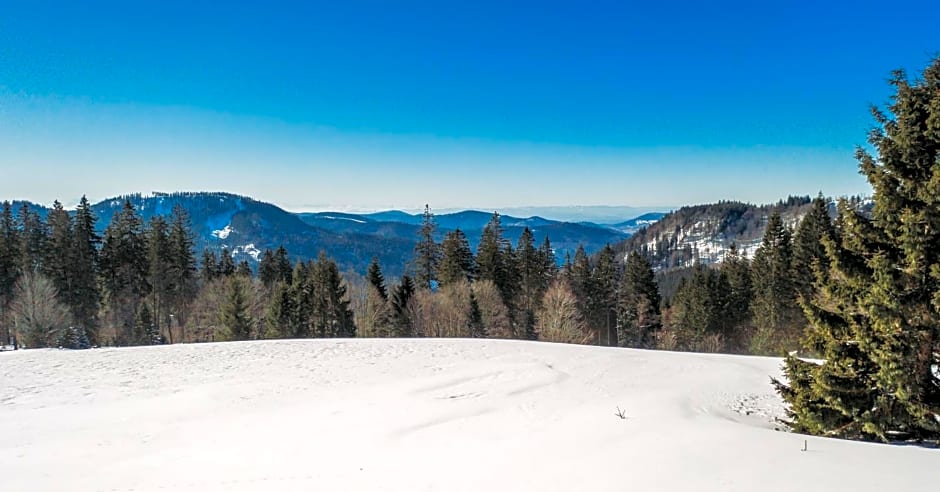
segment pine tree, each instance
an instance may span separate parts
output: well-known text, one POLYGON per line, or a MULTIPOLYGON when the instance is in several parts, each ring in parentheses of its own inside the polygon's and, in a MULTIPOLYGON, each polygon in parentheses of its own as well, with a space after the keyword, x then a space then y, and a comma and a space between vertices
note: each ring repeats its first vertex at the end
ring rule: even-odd
POLYGON ((231 251, 227 247, 223 247, 219 255, 218 274, 221 277, 230 277, 236 273, 236 265, 231 251))
POLYGON ((40 216, 29 208, 28 204, 24 202, 19 212, 18 221, 20 243, 19 248, 21 263, 20 268, 23 273, 43 272, 43 262, 47 256, 46 250, 48 235, 47 226, 40 216))
POLYGON ((5 345, 12 342, 13 331, 11 327, 12 321, 9 315, 9 305, 13 298, 14 287, 19 276, 19 269, 20 261, 18 233, 10 202, 5 201, 0 212, 0 345, 5 345))
POLYGON ((721 271, 699 265, 694 268, 693 276, 688 280, 683 279, 672 301, 671 332, 676 338, 675 342, 676 348, 695 351, 714 352, 724 351, 730 330, 727 312, 731 289, 727 278, 721 271))
POLYGON ((529 228, 525 227, 517 243, 514 262, 519 281, 519 301, 517 305, 521 313, 521 322, 526 339, 536 339, 535 312, 545 290, 543 270, 543 264, 534 245, 534 238, 529 228))
POLYGON ((595 296, 591 313, 592 324, 596 327, 599 333, 599 344, 611 346, 618 346, 617 319, 618 294, 620 278, 620 269, 613 250, 608 243, 598 255, 594 269, 592 282, 595 289, 595 296))
POLYGON ((220 276, 218 261, 215 253, 206 247, 203 252, 199 274, 200 282, 204 287, 220 276))
POLYGON ((288 252, 282 244, 275 252, 275 263, 278 274, 278 279, 287 283, 291 283, 292 278, 293 266, 289 258, 288 252))
POLYGON ((442 256, 439 269, 439 280, 442 285, 450 285, 462 281, 472 281, 475 277, 475 260, 466 235, 459 228, 446 234, 442 244, 442 256))
POLYGON ((171 270, 171 256, 168 226, 165 220, 160 216, 154 216, 150 222, 150 226, 147 232, 148 254, 148 280, 150 287, 150 300, 151 308, 148 313, 152 318, 153 329, 157 334, 162 333, 163 322, 169 320, 170 311, 169 306, 173 293, 173 280, 171 270))
POLYGON ((415 278, 416 284, 419 288, 431 290, 434 284, 437 280, 437 275, 441 257, 440 246, 434 241, 434 234, 436 230, 436 224, 433 215, 426 204, 422 220, 422 224, 418 232, 418 241, 415 247, 414 252, 415 278))
POLYGON ((68 303, 75 323, 79 328, 79 340, 82 336, 87 337, 90 346, 98 345, 98 320, 101 298, 98 276, 99 250, 101 239, 96 231, 96 217, 87 198, 83 196, 75 212, 70 255, 71 296, 68 303))
POLYGON ((172 343, 173 320, 175 319, 180 330, 180 338, 185 339, 186 334, 182 330, 186 325, 190 305, 197 291, 196 272, 196 262, 194 248, 194 240, 191 228, 191 221, 188 214, 180 204, 175 204, 171 215, 167 240, 169 253, 168 266, 168 274, 170 281, 168 296, 168 308, 172 317, 168 331, 171 335, 170 342, 172 343))
POLYGON ((595 324, 597 318, 590 316, 600 308, 599 293, 590 259, 582 245, 579 245, 572 263, 566 275, 566 279, 578 302, 580 317, 585 323, 589 331, 594 334, 594 343, 600 343, 601 337, 601 327, 595 324))
POLYGON ((729 321, 730 329, 728 347, 736 351, 747 348, 744 345, 745 334, 749 332, 751 321, 751 304, 753 296, 753 289, 750 262, 739 254, 736 245, 732 244, 721 266, 721 270, 727 278, 730 289, 727 317, 729 321))
POLYGON ((391 311, 391 326, 393 336, 400 337, 408 337, 413 336, 413 329, 409 311, 409 306, 415 293, 414 283, 408 275, 403 275, 400 282, 394 289, 390 297, 391 311))
POLYGON ((294 336, 295 331, 292 326, 292 317, 293 307, 290 292, 290 286, 282 281, 276 281, 273 287, 265 313, 265 331, 264 338, 288 338, 294 336))
POLYGON ((279 280, 279 273, 276 264, 273 250, 269 249, 265 249, 259 261, 258 272, 258 277, 262 284, 270 288, 273 284, 279 280))
POLYGON ((815 434, 864 439, 940 439, 940 389, 935 371, 940 362, 940 164, 940 57, 924 70, 922 77, 912 82, 899 70, 890 81, 896 90, 887 113, 872 109, 878 127, 869 134, 869 142, 878 155, 857 149, 860 168, 874 190, 874 207, 869 219, 841 202, 835 237, 824 239, 827 260, 816 269, 816 296, 803 306, 810 323, 807 340, 825 361, 816 365, 790 356, 784 368, 790 384, 775 383, 787 404, 794 429, 815 434))
POLYGON ((144 234, 142 221, 129 201, 125 201, 123 208, 115 214, 105 232, 100 253, 100 269, 112 325, 117 331, 117 343, 132 343, 135 320, 140 303, 149 292, 148 275, 148 259, 146 238, 144 234))
POLYGON ((349 307, 349 301, 346 296, 347 290, 340 275, 336 264, 321 251, 312 273, 313 283, 314 307, 312 333, 319 337, 354 337, 356 330, 353 321, 353 314, 349 307))
POLYGON ((48 216, 48 227, 49 235, 44 249, 45 257, 42 262, 43 273, 53 283, 59 294, 59 301, 69 306, 73 297, 72 286, 72 275, 71 260, 73 233, 72 218, 59 201, 55 201, 53 207, 48 216))
POLYGON ((833 225, 829 213, 829 202, 821 194, 812 201, 812 207, 799 224, 793 238, 793 248, 792 273, 797 294, 806 298, 813 296, 815 277, 814 272, 818 263, 824 261, 826 254, 822 239, 833 234, 833 225))
POLYGON ((157 344, 161 343, 161 338, 158 330, 154 322, 152 314, 147 303, 141 303, 135 319, 134 334, 133 338, 130 343, 136 345, 144 345, 157 344))
POLYGON ((383 273, 377 257, 373 257, 367 272, 367 278, 369 283, 378 293, 385 302, 388 298, 388 294, 383 273))
POLYGON ((774 354, 784 350, 792 350, 799 335, 800 314, 797 305, 796 285, 793 280, 791 235, 789 230, 784 224, 779 214, 775 212, 769 218, 761 245, 756 252, 752 265, 752 273, 754 297, 751 306, 756 332, 751 344, 751 352, 759 354, 774 354))
POLYGON ((660 296, 655 277, 648 259, 636 252, 632 252, 627 258, 623 275, 620 285, 617 309, 617 317, 618 341, 621 346, 644 348, 652 348, 657 334, 661 327, 660 296))
POLYGON ((219 323, 221 327, 221 331, 219 335, 221 340, 248 340, 253 329, 254 321, 250 312, 250 281, 242 277, 233 275, 226 279, 227 289, 226 297, 219 314, 219 323))
POLYGON ((251 266, 247 260, 242 260, 237 264, 235 275, 237 275, 250 279, 253 277, 253 272, 251 266))

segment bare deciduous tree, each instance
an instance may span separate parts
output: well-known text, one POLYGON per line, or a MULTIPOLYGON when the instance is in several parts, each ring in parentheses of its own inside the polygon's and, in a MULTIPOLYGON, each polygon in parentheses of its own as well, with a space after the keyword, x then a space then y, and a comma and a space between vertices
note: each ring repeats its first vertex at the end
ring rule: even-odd
POLYGON ((57 342, 68 326, 71 317, 68 308, 58 301, 57 297, 58 293, 52 282, 45 277, 37 273, 29 273, 20 277, 14 288, 14 296, 10 306, 10 311, 16 333, 21 343, 25 346, 30 348, 56 346, 57 342))

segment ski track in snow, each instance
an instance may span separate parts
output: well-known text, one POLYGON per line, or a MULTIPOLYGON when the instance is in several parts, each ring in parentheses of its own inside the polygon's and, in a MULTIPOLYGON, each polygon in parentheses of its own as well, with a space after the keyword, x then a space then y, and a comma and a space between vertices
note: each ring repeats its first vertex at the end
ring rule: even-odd
POLYGON ((773 430, 785 407, 770 387, 768 376, 779 376, 780 359, 642 351, 514 341, 424 340, 297 340, 68 351, 40 350, 0 353, 0 469, 3 491, 314 490, 535 490, 539 491, 596 490, 911 490, 940 480, 940 450, 810 438, 773 430), (617 406, 625 411, 625 419, 615 416, 617 406), (805 438, 810 451, 801 452, 805 438))

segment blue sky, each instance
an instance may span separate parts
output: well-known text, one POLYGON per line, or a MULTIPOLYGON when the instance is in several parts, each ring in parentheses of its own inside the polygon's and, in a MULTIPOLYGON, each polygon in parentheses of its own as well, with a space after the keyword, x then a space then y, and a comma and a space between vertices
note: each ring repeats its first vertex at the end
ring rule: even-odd
POLYGON ((940 48, 940 5, 935 2, 532 2, 197 2, 46 2, 40 1, 0 3, 0 197, 72 202, 85 192, 92 200, 133 191, 222 190, 252 195, 293 209, 417 207, 426 202, 437 208, 583 204, 666 206, 730 199, 765 202, 792 194, 852 194, 868 191, 851 154, 872 124, 867 105, 887 102, 889 71, 900 67, 916 74, 940 48))

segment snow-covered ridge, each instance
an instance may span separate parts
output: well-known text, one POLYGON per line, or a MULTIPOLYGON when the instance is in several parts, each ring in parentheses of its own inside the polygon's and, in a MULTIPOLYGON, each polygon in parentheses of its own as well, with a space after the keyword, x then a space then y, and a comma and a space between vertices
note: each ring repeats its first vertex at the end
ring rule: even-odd
POLYGON ((419 340, 296 340, 69 351, 39 350, 0 353, 0 469, 4 491, 115 490, 153 491, 166 490, 235 491, 377 490, 686 491, 927 490, 940 479, 940 450, 867 444, 807 437, 774 430, 774 419, 782 416, 782 405, 767 379, 779 375, 780 359, 645 351, 516 341, 423 339, 419 340))
POLYGON ((227 239, 234 230, 230 224, 224 227, 223 229, 211 231, 211 236, 221 239, 227 239))

